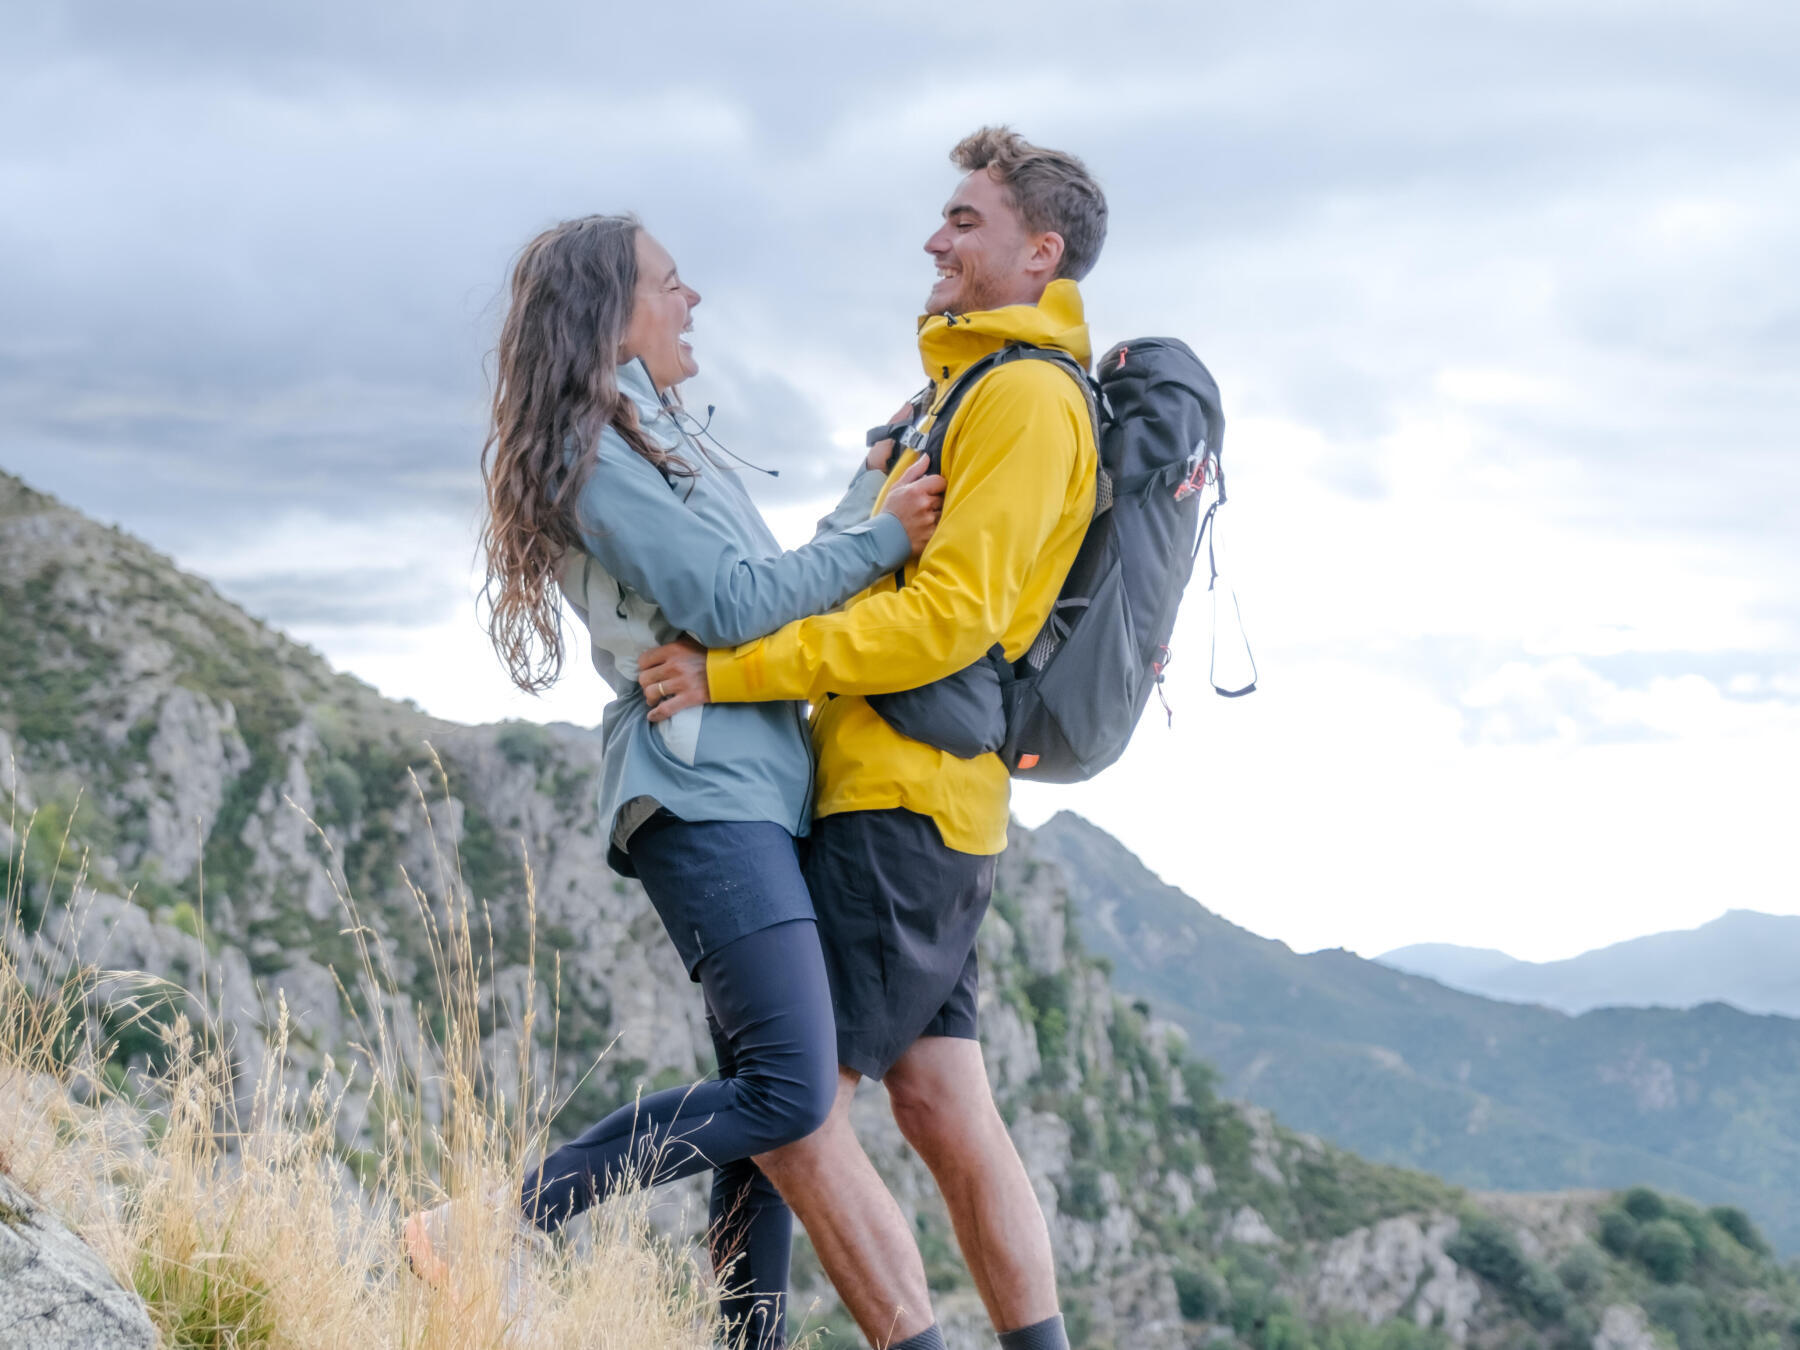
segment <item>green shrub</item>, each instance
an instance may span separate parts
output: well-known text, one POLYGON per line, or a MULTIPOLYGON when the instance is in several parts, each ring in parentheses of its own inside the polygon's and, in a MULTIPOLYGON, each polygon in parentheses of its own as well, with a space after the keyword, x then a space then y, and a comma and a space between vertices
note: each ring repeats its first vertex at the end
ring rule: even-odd
POLYGON ((148 1252, 140 1255, 133 1271, 133 1285, 167 1344, 185 1350, 254 1350, 274 1344, 279 1329, 268 1285, 244 1260, 227 1255, 203 1255, 184 1265, 160 1259, 148 1252))
POLYGON ((1743 1210, 1736 1206, 1714 1206, 1708 1213, 1713 1222, 1744 1249, 1760 1256, 1766 1256, 1770 1249, 1754 1223, 1743 1210))
POLYGON ((1467 1218, 1445 1249, 1451 1259, 1495 1286, 1504 1297, 1538 1326, 1560 1319, 1568 1303, 1563 1288, 1547 1270, 1526 1258, 1513 1232, 1502 1223, 1484 1214, 1467 1218))
POLYGON ((1336 1322, 1320 1329, 1313 1343, 1320 1350, 1449 1350, 1450 1343, 1444 1332, 1435 1328, 1422 1328, 1408 1321, 1396 1319, 1373 1327, 1356 1320, 1336 1322))
POLYGON ((1454 1261, 1508 1293, 1519 1290, 1525 1277, 1528 1263, 1513 1233, 1502 1224, 1485 1215, 1476 1215, 1464 1221, 1456 1235, 1446 1245, 1446 1253, 1454 1261))
POLYGON ((1694 1265, 1695 1243, 1685 1227, 1673 1219, 1660 1218, 1644 1225, 1637 1243, 1636 1256, 1653 1278, 1662 1284, 1673 1285, 1683 1280, 1694 1265))
POLYGON ((1255 1345, 1260 1345, 1260 1335, 1275 1315, 1288 1311, 1287 1302, 1272 1291, 1273 1275, 1247 1268, 1232 1270, 1228 1278, 1230 1297, 1230 1324, 1239 1337, 1255 1345))
POLYGON ((1230 1290, 1222 1278, 1209 1266, 1195 1267, 1176 1267, 1172 1273, 1179 1307, 1182 1317, 1189 1320, 1220 1322, 1228 1315, 1230 1306, 1230 1290))
MULTIPOLYGON (((1064 1297, 1061 1303, 1065 1332, 1073 1350, 1083 1350, 1092 1343, 1094 1318, 1091 1304, 1085 1299, 1077 1295, 1064 1297)), ((845 1344, 858 1344, 857 1335, 853 1328, 845 1337, 845 1344)))
POLYGON ((1032 1009, 1032 1020, 1040 1057, 1042 1081, 1052 1087, 1063 1086, 1070 1077, 1069 1052, 1069 1022, 1073 991, 1073 979, 1066 972, 1034 975, 1023 983, 1022 990, 1032 1009))
MULTIPOLYGON (((1760 1337, 1750 1318, 1741 1307, 1707 1295, 1690 1284, 1679 1284, 1653 1291, 1641 1302, 1652 1322, 1672 1333, 1680 1350, 1758 1350, 1759 1346, 1768 1344, 1767 1337, 1760 1337)), ((1778 1336, 1774 1343, 1780 1345, 1778 1336)))
POLYGON ((1101 1179, 1101 1168, 1090 1162, 1077 1162, 1071 1166, 1068 1182, 1059 1198, 1063 1211, 1078 1219, 1095 1222, 1105 1217, 1106 1207, 1101 1179))
POLYGON ((1628 1214, 1642 1224, 1665 1217, 1669 1208, 1663 1197, 1649 1187, 1637 1186, 1627 1191, 1622 1198, 1621 1205, 1628 1214))
POLYGON ((365 796, 361 778, 351 766, 339 759, 329 760, 322 772, 320 785, 322 796, 320 804, 329 810, 333 822, 348 825, 361 815, 365 804, 365 796))
POLYGON ((1568 1310, 1556 1337, 1551 1343, 1555 1350, 1591 1350, 1599 1329, 1599 1323, 1594 1314, 1585 1308, 1577 1306, 1568 1310))
POLYGON ((1283 1310, 1272 1313, 1261 1327, 1260 1334, 1251 1342, 1260 1350, 1315 1350, 1315 1343, 1306 1324, 1290 1312, 1283 1310))
POLYGON ((1684 1202, 1677 1201, 1669 1204, 1667 1217, 1680 1225, 1687 1233, 1693 1244, 1695 1261, 1703 1265, 1708 1263, 1714 1252, 1717 1230, 1711 1220, 1697 1207, 1684 1202))
POLYGON ((1599 1215, 1599 1237, 1601 1245, 1608 1251, 1621 1258, 1630 1258, 1635 1252, 1641 1231, 1637 1221, 1623 1209, 1608 1209, 1599 1215))
POLYGON ((168 922, 178 930, 195 939, 202 939, 205 935, 201 918, 195 906, 190 902, 183 900, 176 903, 168 912, 168 922))
POLYGON ((1534 1262, 1528 1262, 1519 1292, 1521 1306, 1531 1320, 1540 1327, 1562 1320, 1568 1306, 1567 1294, 1561 1283, 1549 1270, 1534 1262))
POLYGON ((1557 1267, 1557 1275, 1564 1287, 1578 1295, 1589 1293, 1599 1288, 1606 1278, 1606 1261, 1594 1247, 1585 1244, 1572 1250, 1557 1267))
POLYGON ((548 731, 541 724, 525 721, 506 722, 497 733, 495 744, 507 761, 515 766, 530 763, 541 769, 551 753, 551 743, 548 731))

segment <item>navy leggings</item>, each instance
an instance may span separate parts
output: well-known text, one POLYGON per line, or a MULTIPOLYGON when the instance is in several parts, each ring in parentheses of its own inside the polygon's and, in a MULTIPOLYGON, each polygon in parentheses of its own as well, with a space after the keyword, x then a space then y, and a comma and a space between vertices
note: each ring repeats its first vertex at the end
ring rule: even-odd
MULTIPOLYGON (((824 1123, 834 1101, 838 1077, 834 1021, 816 923, 809 919, 784 922, 735 939, 704 956, 697 968, 719 1066, 719 1077, 697 1086, 666 1089, 620 1108, 550 1155, 526 1180, 521 1201, 527 1218, 549 1230, 611 1194, 625 1178, 651 1186, 713 1168, 710 1237, 713 1261, 735 1293, 721 1305, 725 1320, 749 1350, 776 1350, 785 1345, 785 1310, 792 1232, 792 1213, 750 1158, 804 1138, 824 1123)), ((667 879, 644 875, 647 889, 667 879)))

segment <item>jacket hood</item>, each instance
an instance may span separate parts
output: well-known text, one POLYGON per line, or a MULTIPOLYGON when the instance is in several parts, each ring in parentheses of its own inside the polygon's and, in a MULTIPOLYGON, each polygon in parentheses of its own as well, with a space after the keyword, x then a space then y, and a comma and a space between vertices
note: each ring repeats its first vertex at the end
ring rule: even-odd
POLYGON ((616 367, 616 381, 620 393, 631 401, 636 408, 640 428, 662 448, 673 449, 681 443, 682 437, 676 421, 663 397, 658 393, 647 367, 641 358, 634 358, 616 367))
POLYGON ((961 315, 938 314, 920 318, 919 345, 924 372, 937 384, 955 378, 967 366, 1011 341, 1064 351, 1086 368, 1093 357, 1082 299, 1075 281, 1064 278, 1050 282, 1036 305, 1019 304, 961 315))

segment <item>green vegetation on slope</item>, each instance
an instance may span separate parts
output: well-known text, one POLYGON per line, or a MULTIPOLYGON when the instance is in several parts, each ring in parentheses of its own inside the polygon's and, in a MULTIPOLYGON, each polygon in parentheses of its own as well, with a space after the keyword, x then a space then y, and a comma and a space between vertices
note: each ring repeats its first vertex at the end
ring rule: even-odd
POLYGON ((1365 1156, 1428 1170, 1468 1185, 1517 1190, 1650 1184, 1705 1200, 1739 1205, 1757 1217, 1784 1251, 1800 1247, 1800 1150, 1800 1022, 1745 1014, 1720 1004, 1690 1010, 1602 1009, 1577 1018, 1540 1008, 1492 1002, 1334 950, 1304 956, 1238 928, 1153 876, 1121 844, 1067 813, 1037 832, 1045 853, 1066 867, 1082 900, 1075 910, 1084 942, 1111 961, 1116 984, 1188 1030, 1195 1050, 1220 1065, 1227 1089, 1365 1156))

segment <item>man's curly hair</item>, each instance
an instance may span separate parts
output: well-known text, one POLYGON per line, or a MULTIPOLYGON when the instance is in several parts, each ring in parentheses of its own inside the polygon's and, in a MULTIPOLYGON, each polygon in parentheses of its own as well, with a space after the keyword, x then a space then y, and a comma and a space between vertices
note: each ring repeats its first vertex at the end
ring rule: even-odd
POLYGON ((960 141, 950 154, 951 162, 966 173, 985 169, 1007 192, 1010 201, 1031 232, 1054 232, 1063 238, 1064 253, 1056 276, 1080 280, 1093 268, 1105 241, 1108 208, 1102 190, 1081 160, 1068 153, 1037 147, 1006 126, 983 127, 960 141))

